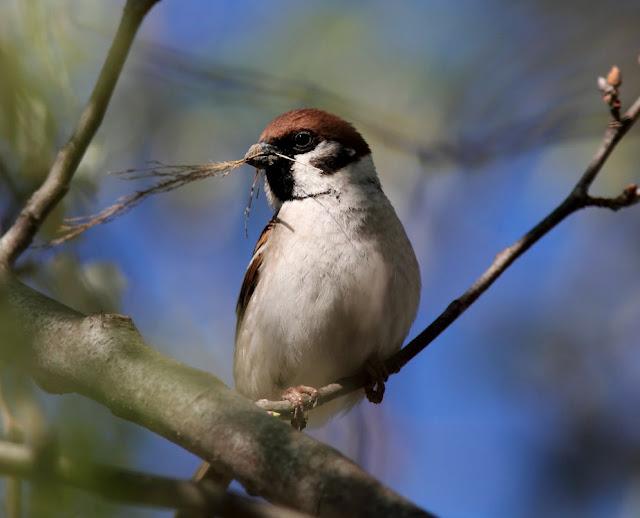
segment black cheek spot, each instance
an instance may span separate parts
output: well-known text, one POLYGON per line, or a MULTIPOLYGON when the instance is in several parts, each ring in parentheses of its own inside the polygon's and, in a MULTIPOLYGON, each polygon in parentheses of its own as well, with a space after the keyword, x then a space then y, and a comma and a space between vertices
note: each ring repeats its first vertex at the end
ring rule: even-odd
POLYGON ((322 171, 322 174, 333 174, 351 163, 357 159, 356 154, 352 149, 341 146, 337 153, 325 156, 315 158, 310 161, 310 164, 318 168, 322 171))

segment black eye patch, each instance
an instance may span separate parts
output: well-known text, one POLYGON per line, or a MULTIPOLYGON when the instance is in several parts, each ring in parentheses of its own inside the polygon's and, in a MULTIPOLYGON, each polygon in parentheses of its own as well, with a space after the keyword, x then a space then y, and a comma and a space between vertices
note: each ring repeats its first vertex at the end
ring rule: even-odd
POLYGON ((296 130, 277 140, 274 144, 280 149, 282 153, 289 156, 308 152, 312 150, 316 147, 320 140, 315 133, 309 130, 296 130))
POLYGON ((265 172, 270 189, 277 199, 282 202, 290 200, 293 198, 294 180, 291 169, 291 162, 284 159, 280 159, 272 165, 266 168, 265 172))

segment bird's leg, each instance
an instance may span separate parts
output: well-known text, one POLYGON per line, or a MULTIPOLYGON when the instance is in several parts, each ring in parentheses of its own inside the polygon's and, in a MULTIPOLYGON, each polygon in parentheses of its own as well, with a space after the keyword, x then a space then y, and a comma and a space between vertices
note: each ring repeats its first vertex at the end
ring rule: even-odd
POLYGON ((389 377, 389 373, 383 361, 377 356, 373 356, 367 360, 364 367, 369 379, 364 388, 367 399, 374 404, 378 404, 382 402, 385 390, 385 383, 389 377))
POLYGON ((310 401, 313 407, 317 403, 318 395, 318 390, 312 387, 301 385, 293 387, 290 387, 285 390, 282 395, 282 399, 288 401, 292 404, 293 408, 291 421, 291 425, 298 430, 303 430, 306 426, 306 421, 304 405, 306 397, 310 398, 310 401))

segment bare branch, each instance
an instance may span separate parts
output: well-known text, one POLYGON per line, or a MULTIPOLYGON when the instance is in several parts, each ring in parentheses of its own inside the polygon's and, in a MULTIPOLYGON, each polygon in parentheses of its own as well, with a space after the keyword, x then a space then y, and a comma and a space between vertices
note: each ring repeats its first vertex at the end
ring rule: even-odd
POLYGON ((18 478, 45 480, 49 482, 60 482, 101 496, 107 499, 130 504, 197 511, 224 516, 234 517, 277 518, 302 518, 306 515, 286 508, 266 505, 224 490, 212 482, 198 484, 192 481, 174 479, 100 464, 78 464, 65 457, 50 458, 49 452, 41 452, 36 449, 6 441, 0 441, 0 472, 18 478))
POLYGON ((605 197, 598 197, 588 196, 588 206, 592 206, 611 209, 611 210, 616 211, 635 204, 640 201, 640 189, 637 185, 633 184, 625 188, 621 194, 616 197, 607 198, 605 197))
MULTIPOLYGON (((640 116, 640 98, 638 98, 623 116, 611 122, 606 130, 599 148, 580 179, 571 192, 554 210, 516 242, 499 253, 486 271, 459 297, 450 303, 446 309, 427 327, 403 348, 385 361, 389 373, 398 373, 404 366, 421 352, 455 321, 493 284, 510 265, 539 240, 571 214, 585 207, 599 207, 617 210, 640 202, 640 189, 635 185, 628 186, 619 196, 611 198, 594 197, 589 194, 589 189, 608 158, 616 146, 640 116)), ((318 401, 312 401, 307 397, 304 407, 308 410, 363 387, 368 381, 367 375, 363 372, 354 376, 340 380, 319 389, 318 401)), ((277 413, 286 418, 290 418, 293 410, 291 403, 287 401, 273 401, 261 400, 256 403, 260 408, 277 413)), ((609 74, 612 81, 620 80, 609 74)))
POLYGON ((75 129, 69 140, 59 152, 44 182, 39 189, 34 192, 18 216, 15 222, 0 240, 0 263, 13 264, 19 255, 28 247, 36 233, 49 213, 66 194, 70 182, 86 150, 102 121, 118 78, 136 33, 145 15, 160 0, 127 0, 121 21, 106 59, 89 100, 82 113, 75 129))
POLYGON ((611 115, 614 121, 620 122, 620 115, 621 103, 619 95, 619 89, 622 84, 622 77, 620 69, 616 66, 613 66, 610 70, 606 78, 602 77, 598 77, 598 86, 603 96, 603 101, 609 106, 611 115))

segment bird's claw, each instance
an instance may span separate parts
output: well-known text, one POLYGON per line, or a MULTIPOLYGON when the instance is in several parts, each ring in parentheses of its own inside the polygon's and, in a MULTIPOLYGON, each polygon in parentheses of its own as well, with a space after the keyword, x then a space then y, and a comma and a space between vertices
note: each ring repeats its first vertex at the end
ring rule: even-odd
POLYGON ((364 388, 367 399, 374 404, 378 404, 382 402, 385 391, 385 383, 389 377, 389 372, 383 361, 376 357, 371 357, 365 364, 365 370, 369 379, 364 388))
POLYGON ((282 399, 288 401, 292 404, 293 408, 291 420, 291 425, 298 430, 303 430, 306 426, 307 422, 305 414, 305 400, 307 397, 313 408, 317 403, 318 397, 318 390, 312 387, 301 385, 293 387, 290 387, 285 390, 282 395, 282 399))

